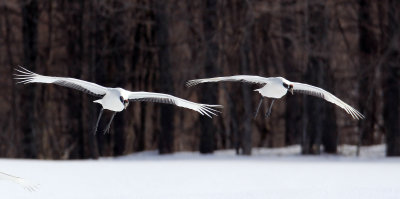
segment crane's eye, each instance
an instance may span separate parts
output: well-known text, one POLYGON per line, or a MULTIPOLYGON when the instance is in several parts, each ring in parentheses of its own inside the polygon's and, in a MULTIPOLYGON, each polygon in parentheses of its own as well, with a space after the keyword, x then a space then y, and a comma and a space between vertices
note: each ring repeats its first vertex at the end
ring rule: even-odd
POLYGON ((122 96, 120 96, 120 101, 123 103, 124 100, 122 96))
POLYGON ((283 85, 285 88, 289 88, 289 85, 285 83, 283 83, 283 85))

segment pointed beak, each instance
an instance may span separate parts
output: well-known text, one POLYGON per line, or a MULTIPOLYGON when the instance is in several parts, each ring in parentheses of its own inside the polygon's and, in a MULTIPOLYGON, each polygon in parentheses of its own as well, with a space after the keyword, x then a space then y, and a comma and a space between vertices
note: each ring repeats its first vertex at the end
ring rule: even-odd
POLYGON ((290 92, 293 96, 294 90, 293 92, 293 87, 289 89, 290 92))
POLYGON ((128 100, 124 100, 124 109, 126 109, 129 104, 129 101, 128 100))

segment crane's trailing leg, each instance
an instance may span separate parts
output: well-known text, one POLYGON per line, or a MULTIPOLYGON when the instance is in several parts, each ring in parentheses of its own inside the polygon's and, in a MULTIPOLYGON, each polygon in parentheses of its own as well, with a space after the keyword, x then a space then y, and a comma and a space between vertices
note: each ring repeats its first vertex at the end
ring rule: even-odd
POLYGON ((114 117, 116 113, 117 112, 113 112, 113 113, 109 122, 107 125, 106 129, 104 130, 104 134, 106 134, 109 130, 114 117))
POLYGON ((263 101, 263 97, 261 97, 261 99, 258 105, 258 107, 254 116, 255 119, 256 117, 258 114, 258 113, 263 101))
POLYGON ((273 104, 275 100, 276 99, 272 99, 272 101, 268 110, 268 111, 265 116, 266 118, 270 116, 273 104))
POLYGON ((99 113, 98 117, 94 130, 93 134, 95 135, 97 131, 99 122, 102 115, 104 109, 102 107, 99 113))

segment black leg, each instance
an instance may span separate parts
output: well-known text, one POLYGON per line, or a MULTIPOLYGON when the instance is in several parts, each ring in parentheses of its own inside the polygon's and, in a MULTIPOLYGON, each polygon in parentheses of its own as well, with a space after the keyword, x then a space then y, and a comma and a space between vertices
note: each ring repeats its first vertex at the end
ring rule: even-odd
POLYGON ((93 134, 95 135, 97 131, 99 122, 102 115, 104 109, 102 107, 99 113, 98 117, 94 130, 93 134))
POLYGON ((272 101, 268 110, 268 111, 265 116, 266 118, 270 116, 273 104, 275 100, 276 99, 272 99, 272 101))
POLYGON ((258 113, 263 101, 263 97, 262 96, 258 105, 258 107, 254 116, 255 119, 256 117, 258 114, 258 113))
POLYGON ((117 112, 113 112, 113 113, 109 122, 107 125, 106 129, 104 130, 104 134, 106 134, 109 130, 114 117, 116 113, 117 112))

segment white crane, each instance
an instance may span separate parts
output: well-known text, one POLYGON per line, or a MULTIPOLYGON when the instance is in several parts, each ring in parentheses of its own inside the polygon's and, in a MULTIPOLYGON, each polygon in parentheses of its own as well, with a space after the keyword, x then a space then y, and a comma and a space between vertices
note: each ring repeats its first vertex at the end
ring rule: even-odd
POLYGON ((332 94, 318 87, 306 84, 294 82, 291 82, 282 77, 265 77, 246 75, 235 75, 237 76, 218 77, 192 80, 188 81, 186 85, 189 87, 202 83, 210 82, 231 81, 238 81, 255 84, 258 84, 262 86, 261 88, 254 90, 259 92, 262 96, 255 115, 256 116, 261 105, 264 97, 272 98, 272 101, 267 113, 266 114, 266 118, 270 115, 272 106, 275 100, 280 98, 286 95, 287 91, 292 93, 296 92, 314 96, 324 99, 342 108, 355 119, 363 119, 365 118, 361 113, 338 98, 332 94))
POLYGON ((6 173, 0 172, 0 180, 6 180, 14 182, 20 185, 25 189, 29 191, 35 191, 37 188, 37 186, 26 180, 22 178, 11 175, 6 173))
POLYGON ((18 83, 28 84, 26 83, 50 83, 71 88, 76 89, 95 96, 101 98, 93 102, 98 103, 102 106, 99 114, 94 131, 95 134, 104 109, 112 111, 113 113, 109 122, 104 132, 107 132, 116 113, 124 110, 128 106, 130 101, 146 101, 171 104, 181 107, 191 109, 198 112, 202 115, 205 115, 211 118, 212 115, 216 115, 217 110, 212 108, 221 108, 221 105, 212 105, 196 103, 167 94, 148 92, 133 92, 120 88, 114 88, 104 87, 97 84, 73 78, 63 77, 57 77, 40 75, 32 72, 20 66, 20 68, 15 70, 20 73, 14 74, 16 79, 20 81, 18 83))

